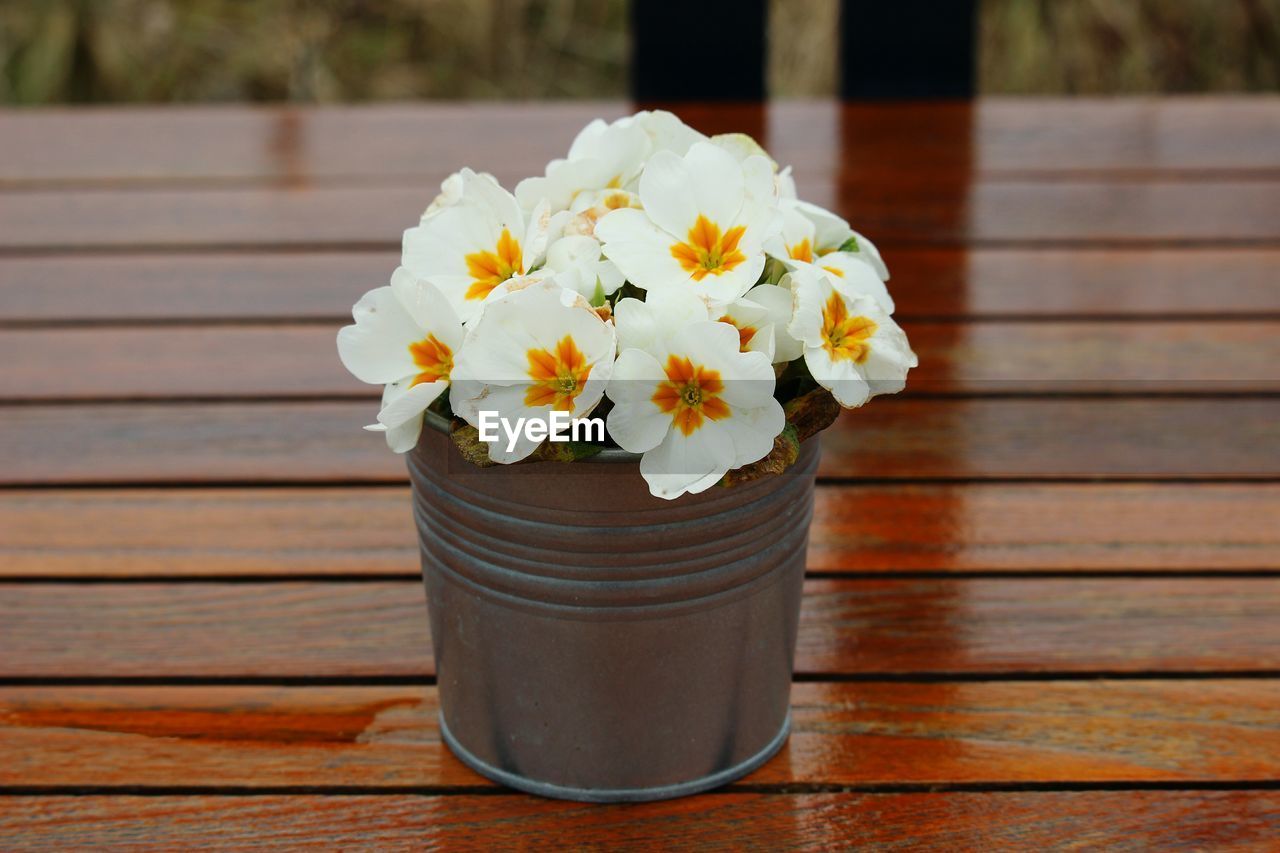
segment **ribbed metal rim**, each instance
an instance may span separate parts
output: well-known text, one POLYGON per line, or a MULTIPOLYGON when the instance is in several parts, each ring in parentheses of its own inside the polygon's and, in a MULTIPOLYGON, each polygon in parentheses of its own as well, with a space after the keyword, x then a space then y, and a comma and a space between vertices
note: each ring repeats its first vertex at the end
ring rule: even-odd
MULTIPOLYGON (((575 462, 575 464, 588 463, 638 463, 641 459, 641 455, 623 450, 619 448, 604 448, 598 454, 575 462)), ((425 423, 431 428, 438 432, 448 435, 452 432, 450 421, 438 413, 428 410, 425 414, 425 423)))

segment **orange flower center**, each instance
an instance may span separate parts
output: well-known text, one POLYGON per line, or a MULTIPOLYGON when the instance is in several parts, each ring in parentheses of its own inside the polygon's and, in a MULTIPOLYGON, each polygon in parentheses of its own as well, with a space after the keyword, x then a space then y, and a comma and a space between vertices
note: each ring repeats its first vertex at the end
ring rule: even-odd
POLYGON ((420 372, 415 376, 411 385, 449 379, 453 364, 452 350, 431 333, 423 340, 410 344, 408 348, 415 364, 420 372))
POLYGON ((661 411, 672 415, 674 424, 686 437, 702 426, 704 419, 719 420, 730 416, 729 406, 717 396, 725 389, 719 372, 695 365, 687 358, 670 355, 665 370, 667 381, 661 383, 651 399, 661 411))
POLYGON ((558 411, 574 412, 574 400, 581 392, 592 370, 584 355, 578 348, 571 336, 567 335, 556 344, 554 352, 544 349, 531 349, 527 351, 528 365, 528 374, 533 381, 525 395, 525 404, 529 406, 549 406, 558 411))
POLYGON ((670 249, 672 255, 696 282, 710 274, 717 275, 731 270, 746 260, 745 255, 737 248, 745 229, 744 225, 735 226, 722 234, 719 226, 700 214, 687 236, 687 242, 673 244, 670 249))
POLYGON ((788 253, 793 260, 809 263, 813 261, 813 252, 810 240, 807 237, 798 243, 788 248, 788 253))
POLYGON ((512 237, 508 229, 504 228, 498 240, 494 251, 480 251, 466 255, 464 259, 473 282, 465 294, 465 299, 484 299, 496 287, 515 275, 523 274, 523 263, 521 246, 517 240, 512 237))
POLYGON ((740 340, 740 351, 747 352, 748 345, 754 337, 758 330, 757 328, 747 325, 740 324, 740 321, 727 314, 719 318, 718 322, 728 323, 738 329, 740 340))
POLYGON ((858 364, 864 363, 870 353, 869 339, 874 335, 877 329, 877 323, 864 316, 849 317, 844 301, 839 294, 833 292, 823 309, 823 346, 832 360, 850 360, 858 364))

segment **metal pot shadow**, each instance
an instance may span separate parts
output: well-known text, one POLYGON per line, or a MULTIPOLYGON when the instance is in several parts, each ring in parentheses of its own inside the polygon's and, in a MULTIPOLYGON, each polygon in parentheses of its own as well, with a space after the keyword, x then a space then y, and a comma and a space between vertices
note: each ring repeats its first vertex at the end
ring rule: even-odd
POLYGON ((781 748, 790 732, 789 698, 818 450, 817 438, 804 442, 797 463, 784 474, 666 502, 651 496, 638 469, 638 457, 615 450, 587 462, 531 464, 478 469, 463 461, 434 422, 408 457, 438 680, 441 733, 460 761, 493 781, 542 796, 597 802, 643 801, 676 797, 717 787, 753 771, 781 748))

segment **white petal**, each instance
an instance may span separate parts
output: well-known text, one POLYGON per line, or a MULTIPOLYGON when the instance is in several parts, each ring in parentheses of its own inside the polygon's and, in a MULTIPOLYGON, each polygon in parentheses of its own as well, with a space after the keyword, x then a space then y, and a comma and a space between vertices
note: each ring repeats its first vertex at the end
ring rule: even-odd
POLYGON ((819 347, 822 341, 823 309, 825 298, 831 287, 828 279, 813 268, 807 266, 789 273, 783 280, 791 290, 793 305, 791 319, 786 328, 789 335, 807 347, 819 347))
POLYGON ((605 254, 632 283, 647 290, 679 286, 690 282, 690 276, 671 253, 671 247, 677 240, 653 224, 642 210, 621 209, 612 212, 600 220, 595 229, 596 236, 602 241, 605 254))
MULTIPOLYGON (((682 239, 697 220, 698 215, 705 212, 699 206, 700 201, 695 189, 694 181, 685 160, 669 152, 659 152, 649 160, 640 178, 639 193, 643 207, 650 220, 662 229, 682 239)), ((736 208, 729 215, 737 213, 736 208)))
MULTIPOLYGON (((696 201, 696 211, 724 229, 737 220, 745 197, 746 186, 742 166, 725 150, 710 143, 697 143, 690 148, 684 159, 685 168, 690 178, 696 201)), ((683 232, 669 228, 654 215, 654 219, 677 235, 683 232)), ((651 209, 642 189, 641 195, 647 210, 651 209)), ((692 225, 692 220, 685 229, 692 225)))
POLYGON ((411 385, 412 380, 405 380, 399 383, 388 385, 384 393, 382 407, 378 415, 378 422, 389 428, 395 428, 420 415, 449 387, 449 382, 442 380, 411 385))
POLYGON ((853 230, 852 235, 856 240, 858 245, 858 255, 865 258, 871 265, 883 281, 887 281, 891 278, 889 271, 878 249, 868 238, 853 230))
POLYGON ((819 250, 826 251, 838 249, 854 233, 846 220, 828 210, 807 202, 797 200, 789 203, 815 226, 815 256, 819 250))
POLYGON ((871 265, 859 255, 842 252, 834 252, 817 259, 816 265, 829 275, 836 290, 849 297, 866 296, 873 299, 885 313, 893 313, 895 305, 883 281, 871 265))
POLYGON ((696 493, 712 486, 732 467, 734 459, 732 438, 714 421, 704 420, 700 427, 687 436, 679 430, 672 429, 660 444, 642 456, 640 469, 654 496, 672 500, 684 493, 696 493))
POLYGON ((772 342, 773 352, 770 357, 774 363, 788 362, 800 356, 804 346, 785 330, 790 321, 792 312, 792 294, 786 288, 766 284, 757 286, 747 293, 744 298, 762 306, 769 323, 772 327, 772 342))
POLYGON ((816 381, 823 387, 827 388, 840 405, 846 408, 859 407, 871 398, 871 388, 849 360, 843 359, 833 361, 821 347, 806 347, 804 354, 805 362, 816 381))
POLYGON ((420 330, 419 339, 425 338, 427 334, 432 334, 456 353, 462 344, 463 334, 462 325, 447 298, 432 284, 415 276, 403 267, 398 267, 392 275, 390 287, 420 330))
POLYGON ((634 118, 635 123, 644 129, 649 137, 653 152, 668 151, 682 157, 694 143, 707 140, 707 137, 687 125, 671 112, 660 110, 639 112, 634 118))
POLYGON ((413 450, 417 445, 423 424, 423 418, 421 413, 415 417, 411 418, 400 425, 392 428, 388 428, 385 432, 385 438, 390 449, 397 453, 404 453, 413 450))
POLYGON ((416 374, 417 369, 408 346, 424 336, 390 288, 384 286, 366 293, 352 310, 357 324, 342 328, 337 334, 337 344, 340 358, 345 367, 361 381, 373 384, 386 384, 416 374))
POLYGON ((772 451, 775 437, 781 433, 786 423, 784 409, 776 400, 769 398, 759 407, 735 412, 733 417, 719 422, 731 437, 734 445, 735 455, 733 469, 761 460, 772 451))

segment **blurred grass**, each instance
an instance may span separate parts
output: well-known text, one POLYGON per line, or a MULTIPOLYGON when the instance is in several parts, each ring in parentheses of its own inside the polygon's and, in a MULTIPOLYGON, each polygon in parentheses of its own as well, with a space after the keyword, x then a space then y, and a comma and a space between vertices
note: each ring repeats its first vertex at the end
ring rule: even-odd
MULTIPOLYGON (((622 97, 626 92, 627 0, 236 0, 6 0, 0 8, 0 103, 181 101, 346 101, 431 98, 545 98, 622 97)), ((1280 86, 1280 0, 983 0, 979 34, 979 86, 988 93, 1101 93, 1277 90, 1280 86)), ((771 0, 770 92, 779 97, 833 95, 837 73, 837 0, 771 0)))
POLYGON ((1280 0, 1016 0, 985 0, 980 21, 979 89, 991 93, 1048 93, 1081 94, 1180 92, 1275 91, 1280 88, 1280 0))

